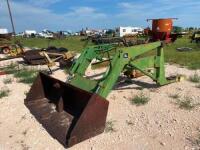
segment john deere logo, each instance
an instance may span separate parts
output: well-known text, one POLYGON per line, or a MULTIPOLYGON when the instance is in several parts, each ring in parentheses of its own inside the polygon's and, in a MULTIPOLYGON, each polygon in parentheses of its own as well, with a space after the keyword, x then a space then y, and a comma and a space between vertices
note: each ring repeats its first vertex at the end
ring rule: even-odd
POLYGON ((128 53, 124 53, 123 56, 123 57, 127 59, 128 57, 128 53))

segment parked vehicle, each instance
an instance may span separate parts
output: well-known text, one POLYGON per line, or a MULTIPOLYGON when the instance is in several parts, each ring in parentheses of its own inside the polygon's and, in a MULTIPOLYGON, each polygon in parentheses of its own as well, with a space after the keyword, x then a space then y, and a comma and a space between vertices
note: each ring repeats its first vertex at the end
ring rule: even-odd
POLYGON ((30 38, 36 37, 37 31, 33 30, 25 30, 23 34, 23 37, 30 38))
POLYGON ((17 37, 24 37, 24 32, 20 32, 15 35, 17 37))
POLYGON ((196 33, 195 31, 191 37, 191 42, 193 42, 200 43, 200 31, 196 31, 196 33))
POLYGON ((53 38, 54 37, 54 33, 51 31, 47 30, 43 30, 42 32, 38 34, 39 37, 46 38, 53 38))

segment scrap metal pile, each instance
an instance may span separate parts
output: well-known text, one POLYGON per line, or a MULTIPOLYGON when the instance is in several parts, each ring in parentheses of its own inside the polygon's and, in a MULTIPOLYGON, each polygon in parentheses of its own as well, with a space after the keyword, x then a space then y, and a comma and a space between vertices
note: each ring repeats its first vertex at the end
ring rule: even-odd
POLYGON ((141 36, 139 35, 127 35, 123 37, 109 37, 93 36, 88 39, 92 39, 90 40, 97 45, 102 44, 112 44, 114 43, 119 45, 128 46, 126 47, 130 46, 142 44, 145 44, 146 40, 145 42, 145 39, 138 38, 141 36))
POLYGON ((111 44, 115 43, 119 45, 122 45, 127 47, 136 45, 148 43, 150 42, 163 41, 163 43, 167 43, 166 44, 175 42, 177 38, 183 35, 182 33, 173 33, 173 20, 178 18, 163 18, 159 19, 147 19, 147 22, 152 21, 152 29, 148 28, 144 29, 144 33, 142 35, 141 33, 135 34, 126 35, 122 37, 118 37, 114 36, 115 34, 112 37, 106 36, 95 35, 91 36, 88 37, 88 40, 90 40, 97 45, 100 44, 111 44))
POLYGON ((63 58, 64 58, 65 53, 69 52, 68 51, 68 50, 64 48, 48 47, 47 49, 43 49, 31 50, 24 52, 23 57, 23 58, 25 62, 26 63, 30 65, 43 65, 49 63, 49 61, 53 61, 51 60, 49 59, 55 59, 54 61, 58 61, 63 58), (61 56, 62 55, 64 57, 60 58, 59 56, 61 56), (44 51, 46 54, 48 55, 44 55, 44 51), (59 58, 60 59, 56 59, 58 56, 59 58))
POLYGON ((1 38, 0 39, 0 53, 3 54, 7 55, 8 57, 4 59, 0 59, 0 60, 4 60, 12 58, 21 57, 21 56, 24 52, 23 46, 22 46, 20 42, 16 41, 13 43, 11 40, 10 35, 9 37, 1 38))

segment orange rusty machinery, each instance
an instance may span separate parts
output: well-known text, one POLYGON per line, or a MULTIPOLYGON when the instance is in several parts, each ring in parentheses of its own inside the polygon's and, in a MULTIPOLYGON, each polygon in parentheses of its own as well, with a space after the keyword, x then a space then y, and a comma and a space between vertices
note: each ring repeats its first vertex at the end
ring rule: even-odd
POLYGON ((176 36, 173 36, 171 33, 173 29, 173 20, 177 20, 177 18, 163 18, 161 19, 147 19, 147 22, 152 21, 152 30, 150 30, 148 34, 151 36, 151 40, 154 41, 164 41, 166 43, 174 42, 176 40, 176 36))

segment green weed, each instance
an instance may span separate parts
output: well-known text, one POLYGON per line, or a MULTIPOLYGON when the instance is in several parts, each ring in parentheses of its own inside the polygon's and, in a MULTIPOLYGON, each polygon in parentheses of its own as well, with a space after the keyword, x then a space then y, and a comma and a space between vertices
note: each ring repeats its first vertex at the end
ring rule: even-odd
POLYGON ((15 73, 14 72, 14 77, 19 78, 19 82, 27 84, 32 84, 34 81, 37 75, 38 71, 34 70, 30 70, 24 69, 19 71, 15 73))
POLYGON ((179 108, 183 109, 190 110, 194 108, 198 105, 200 104, 193 104, 192 100, 193 101, 194 100, 190 97, 187 96, 182 99, 177 100, 177 104, 179 105, 179 108))
POLYGON ((131 103, 137 106, 144 105, 144 104, 149 103, 147 102, 151 99, 147 96, 146 97, 142 91, 140 94, 135 96, 131 101, 131 103))
POLYGON ((199 83, 200 81, 200 77, 196 72, 194 75, 190 76, 189 81, 196 83, 199 83))
POLYGON ((16 72, 18 70, 17 65, 17 64, 12 63, 6 67, 2 68, 1 70, 5 72, 7 74, 12 74, 16 72))
POLYGON ((0 91, 0 99, 4 97, 7 97, 9 95, 10 91, 11 90, 5 89, 1 90, 0 91))
POLYGON ((5 78, 3 81, 4 84, 11 84, 12 83, 12 79, 10 78, 5 78))
POLYGON ((114 127, 114 122, 116 121, 114 121, 110 120, 112 121, 107 121, 106 124, 105 131, 106 133, 111 132, 115 132, 116 130, 114 127))

